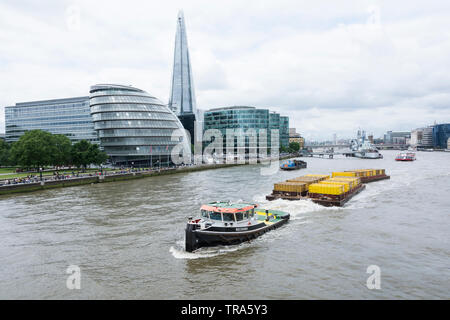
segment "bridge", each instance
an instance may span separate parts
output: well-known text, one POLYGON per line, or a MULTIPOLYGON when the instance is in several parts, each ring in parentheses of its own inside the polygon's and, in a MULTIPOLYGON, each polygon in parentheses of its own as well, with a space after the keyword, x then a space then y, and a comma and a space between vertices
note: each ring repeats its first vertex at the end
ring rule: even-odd
POLYGON ((344 148, 348 148, 351 146, 348 144, 339 144, 337 145, 305 145, 305 148, 317 149, 320 148, 339 148, 337 149, 344 148))
POLYGON ((338 155, 342 155, 346 157, 354 157, 355 153, 355 152, 350 150, 341 152, 335 152, 333 147, 331 148, 326 150, 320 151, 315 151, 302 150, 300 153, 301 156, 310 157, 315 157, 313 156, 324 158, 330 158, 330 159, 334 158, 334 156, 338 155))

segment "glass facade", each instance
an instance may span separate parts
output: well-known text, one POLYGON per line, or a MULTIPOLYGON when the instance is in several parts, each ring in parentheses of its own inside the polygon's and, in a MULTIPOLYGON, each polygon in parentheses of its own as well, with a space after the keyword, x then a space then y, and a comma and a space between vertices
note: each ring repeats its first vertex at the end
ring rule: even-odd
POLYGON ((74 98, 59 99, 19 103, 14 106, 5 107, 5 125, 6 133, 5 135, 6 141, 11 142, 17 141, 24 132, 28 130, 40 129, 55 134, 62 134, 67 136, 73 143, 84 139, 93 143, 98 143, 98 139, 90 113, 89 102, 89 97, 76 97, 74 98))
POLYGON ((183 12, 180 10, 178 17, 175 43, 171 93, 169 104, 170 108, 174 111, 176 115, 189 114, 196 114, 196 104, 192 72, 187 41, 186 30, 183 12))
POLYGON ((434 146, 440 148, 444 149, 448 148, 448 142, 450 138, 450 123, 446 123, 448 124, 441 124, 435 125, 434 124, 432 133, 433 137, 433 142, 434 146))
POLYGON ((175 41, 174 56, 171 90, 169 101, 169 107, 179 118, 184 127, 189 133, 191 137, 191 144, 195 144, 195 128, 197 125, 197 134, 201 129, 200 124, 196 122, 197 113, 192 71, 189 54, 184 16, 181 10, 178 15, 175 41))
POLYGON ((174 146, 184 142, 186 150, 190 150, 184 130, 178 133, 173 132, 183 127, 176 115, 165 105, 159 100, 145 92, 136 88, 118 85, 93 85, 90 90, 90 107, 95 129, 98 133, 101 145, 106 153, 110 156, 113 163, 128 165, 141 165, 170 164, 170 154, 174 146), (172 135, 176 138, 173 142, 172 135))
POLYGON ((280 124, 279 128, 280 132, 280 146, 287 147, 289 146, 289 118, 286 116, 280 116, 280 124))
MULTIPOLYGON (((245 132, 249 129, 255 129, 256 134, 259 135, 260 130, 264 129, 267 133, 267 147, 270 148, 271 144, 270 134, 272 129, 280 130, 280 146, 281 144, 281 133, 283 129, 280 125, 281 122, 284 126, 287 120, 287 145, 289 142, 289 121, 287 117, 282 117, 277 113, 271 112, 267 109, 258 109, 254 107, 244 106, 235 106, 231 107, 212 109, 204 113, 204 121, 203 126, 205 131, 211 129, 217 129, 222 133, 224 144, 226 143, 226 133, 227 129, 241 129, 245 132), (279 118, 283 118, 282 123, 279 118)), ((245 136, 245 145, 247 148, 249 141, 249 137, 245 136)))

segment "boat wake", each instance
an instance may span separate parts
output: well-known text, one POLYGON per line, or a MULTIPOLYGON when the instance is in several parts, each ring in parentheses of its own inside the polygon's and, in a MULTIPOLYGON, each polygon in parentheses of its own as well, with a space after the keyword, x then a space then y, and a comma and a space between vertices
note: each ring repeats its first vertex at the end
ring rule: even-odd
POLYGON ((229 246, 203 247, 198 249, 193 252, 189 252, 185 251, 184 246, 184 242, 185 241, 181 240, 176 242, 176 246, 171 246, 169 250, 173 257, 177 259, 194 259, 209 258, 225 254, 239 250, 247 247, 252 243, 244 243, 237 245, 229 246))
POLYGON ((293 201, 288 200, 278 199, 271 201, 266 200, 263 196, 256 196, 255 201, 259 203, 261 208, 285 211, 290 213, 290 220, 298 220, 305 219, 306 214, 320 211, 339 211, 345 209, 341 207, 326 207, 315 203, 309 199, 293 201))

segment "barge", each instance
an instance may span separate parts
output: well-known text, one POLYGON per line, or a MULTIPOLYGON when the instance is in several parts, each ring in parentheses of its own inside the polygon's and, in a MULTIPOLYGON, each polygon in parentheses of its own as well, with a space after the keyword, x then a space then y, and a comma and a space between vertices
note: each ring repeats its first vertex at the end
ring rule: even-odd
POLYGON ((358 177, 360 178, 362 183, 368 183, 372 182, 386 179, 390 179, 390 176, 385 174, 385 169, 358 169, 360 170, 344 171, 344 173, 340 172, 333 172, 332 175, 333 177, 342 176, 358 177))
POLYGON ((311 193, 308 194, 308 197, 314 202, 324 206, 337 206, 341 207, 353 197, 359 193, 364 189, 365 189, 365 185, 361 184, 353 189, 343 193, 335 195, 331 194, 311 193))
POLYGON ((233 203, 226 201, 214 202, 206 204, 201 207, 201 216, 195 219, 190 216, 185 231, 185 251, 192 252, 202 247, 208 247, 222 245, 234 245, 249 241, 256 238, 269 231, 280 227, 288 221, 290 217, 289 213, 282 211, 266 209, 257 209, 258 205, 249 203, 233 203))
POLYGON ((361 169, 352 171, 332 172, 331 178, 329 175, 307 175, 295 178, 282 182, 274 184, 274 188, 271 194, 266 196, 266 199, 270 201, 278 199, 289 200, 303 200, 310 199, 314 202, 326 206, 342 206, 353 197, 365 189, 365 183, 391 178, 386 174, 384 169, 361 169))
POLYGON ((307 164, 305 161, 299 160, 288 160, 280 166, 280 169, 285 170, 297 170, 303 168, 307 168, 307 164))

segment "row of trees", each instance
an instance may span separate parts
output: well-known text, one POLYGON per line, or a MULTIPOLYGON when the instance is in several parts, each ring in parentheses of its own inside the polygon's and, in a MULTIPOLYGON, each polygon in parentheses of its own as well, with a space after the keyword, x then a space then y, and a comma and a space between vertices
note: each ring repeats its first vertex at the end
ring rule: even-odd
POLYGON ((86 140, 82 140, 72 145, 71 141, 65 135, 55 135, 45 131, 39 130, 31 130, 22 135, 17 142, 12 143, 11 145, 0 139, 0 166, 18 166, 30 168, 37 168, 47 166, 66 166, 73 165, 85 168, 91 164, 99 165, 105 162, 108 157, 105 152, 101 151, 97 144, 92 144, 86 140))

